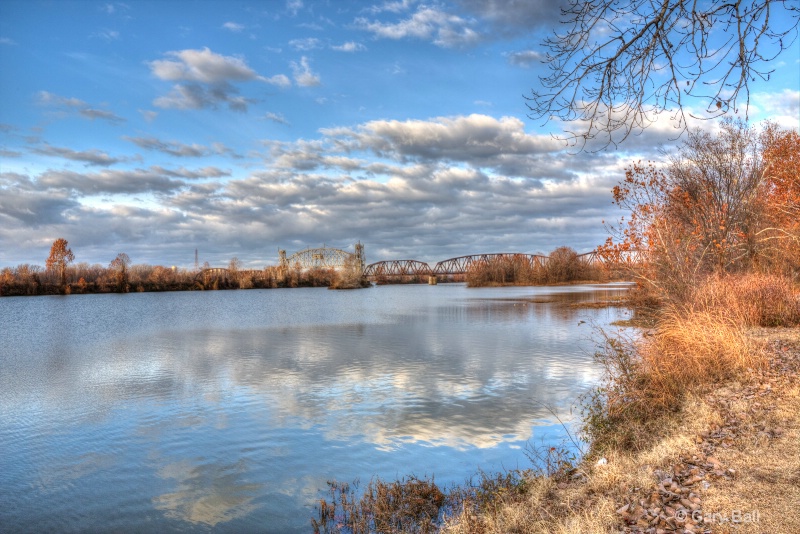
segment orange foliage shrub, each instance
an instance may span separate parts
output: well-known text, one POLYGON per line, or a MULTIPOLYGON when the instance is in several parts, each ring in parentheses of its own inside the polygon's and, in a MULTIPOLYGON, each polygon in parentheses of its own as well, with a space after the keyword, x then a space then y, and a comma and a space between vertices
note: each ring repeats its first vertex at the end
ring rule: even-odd
POLYGON ((614 202, 631 214, 610 227, 612 236, 597 250, 608 259, 619 261, 633 250, 640 253, 643 261, 635 266, 635 276, 645 286, 674 302, 687 302, 698 283, 708 274, 725 272, 776 271, 797 274, 800 269, 800 140, 796 132, 781 130, 769 124, 760 136, 743 122, 727 120, 716 135, 700 131, 692 132, 667 165, 636 163, 627 170, 624 180, 613 189, 614 202))

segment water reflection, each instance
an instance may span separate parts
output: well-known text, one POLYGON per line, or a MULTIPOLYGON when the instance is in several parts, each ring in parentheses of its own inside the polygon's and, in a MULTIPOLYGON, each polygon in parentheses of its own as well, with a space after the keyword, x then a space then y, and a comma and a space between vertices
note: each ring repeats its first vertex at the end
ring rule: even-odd
POLYGON ((15 313, 14 331, 7 331, 10 348, 0 356, 0 449, 11 452, 0 459, 0 495, 6 503, 0 521, 15 530, 57 529, 63 517, 72 517, 68 531, 106 528, 175 530, 190 526, 234 531, 270 527, 279 532, 305 531, 310 507, 327 480, 432 473, 442 482, 461 482, 478 468, 498 469, 519 463, 525 442, 552 431, 553 413, 565 417, 578 394, 596 381, 599 371, 592 361, 589 323, 605 324, 621 317, 624 310, 573 308, 572 303, 607 299, 619 290, 505 288, 481 291, 443 287, 383 287, 361 292, 297 291, 261 291, 59 299, 0 299, 0 313, 15 313), (58 319, 63 337, 31 335, 42 315, 58 319), (73 510, 77 495, 95 508, 73 510), (77 324, 96 335, 85 336, 72 330, 77 324), (101 490, 102 502, 92 496, 101 490))
POLYGON ((212 526, 246 516, 258 508, 252 502, 264 485, 242 482, 247 475, 247 468, 243 461, 228 465, 206 464, 195 461, 184 460, 166 465, 158 470, 158 476, 175 482, 178 490, 153 498, 155 508, 166 511, 167 517, 212 526))

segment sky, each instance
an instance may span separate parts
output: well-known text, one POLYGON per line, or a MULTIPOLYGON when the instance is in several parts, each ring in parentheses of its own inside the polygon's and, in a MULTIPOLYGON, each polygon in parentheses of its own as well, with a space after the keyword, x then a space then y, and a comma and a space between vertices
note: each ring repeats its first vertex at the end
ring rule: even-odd
MULTIPOLYGON (((136 263, 192 268, 197 250, 200 262, 223 267, 235 256, 249 269, 278 264, 278 249, 294 252, 323 245, 352 251, 356 241, 364 244, 368 263, 396 258, 434 262, 467 254, 505 252, 544 253, 562 245, 585 253, 606 240, 605 221, 615 221, 623 214, 612 204, 610 190, 634 161, 660 158, 676 145, 676 131, 665 113, 646 131, 606 150, 577 151, 555 137, 565 125, 530 119, 525 98, 547 72, 541 40, 559 27, 559 4, 550 0, 373 1, 363 2, 292 0, 247 2, 171 0, 122 2, 2 0, 0 12, 0 267, 29 263, 43 265, 55 238, 67 239, 77 262, 107 264, 123 251, 136 263)), ((768 118, 787 128, 800 128, 800 44, 796 41, 774 63, 771 80, 751 85, 749 119, 755 124, 768 118)))

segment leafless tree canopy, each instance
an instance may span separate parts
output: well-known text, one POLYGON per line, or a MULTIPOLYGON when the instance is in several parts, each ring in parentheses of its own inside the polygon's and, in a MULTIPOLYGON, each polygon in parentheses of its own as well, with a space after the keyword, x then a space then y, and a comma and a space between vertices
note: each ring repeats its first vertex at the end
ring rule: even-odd
POLYGON ((743 108, 746 114, 750 101, 750 83, 758 79, 768 80, 774 69, 773 61, 796 40, 800 14, 800 2, 792 0, 569 0, 568 6, 561 11, 565 30, 557 32, 545 41, 550 74, 541 78, 542 90, 533 90, 528 102, 531 119, 560 120, 572 124, 565 132, 568 139, 583 146, 591 139, 605 140, 605 146, 617 143, 647 127, 659 112, 672 112, 680 131, 687 129, 687 97, 697 98, 709 108, 699 118, 714 118, 743 108))

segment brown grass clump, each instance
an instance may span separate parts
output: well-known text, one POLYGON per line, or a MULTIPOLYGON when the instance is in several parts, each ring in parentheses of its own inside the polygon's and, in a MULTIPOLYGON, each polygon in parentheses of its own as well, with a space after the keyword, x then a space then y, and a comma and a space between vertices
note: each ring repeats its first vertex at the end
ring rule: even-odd
POLYGON ((321 500, 319 507, 319 520, 312 519, 312 526, 315 533, 346 532, 361 534, 376 532, 391 534, 396 533, 432 533, 438 530, 436 523, 445 500, 445 495, 431 479, 412 477, 390 482, 374 479, 369 483, 360 497, 356 497, 356 491, 348 484, 329 482, 331 501, 321 500))
POLYGON ((688 394, 701 394, 723 381, 744 378, 765 365, 766 357, 758 342, 747 337, 746 326, 792 319, 797 302, 792 293, 790 283, 770 277, 747 276, 711 279, 696 290, 694 302, 685 306, 671 306, 661 311, 653 329, 640 338, 603 334, 603 344, 595 359, 605 367, 605 377, 601 386, 588 396, 584 405, 584 432, 596 450, 620 448, 638 450, 661 436, 659 429, 663 427, 663 420, 678 411, 688 394))
POLYGON ((663 316, 655 332, 643 345, 641 350, 643 381, 642 385, 646 388, 645 397, 655 410, 671 410, 677 408, 686 392, 701 392, 711 385, 721 381, 746 375, 750 371, 763 366, 765 362, 764 352, 749 339, 741 325, 727 317, 707 311, 680 314, 673 311, 663 316))
POLYGON ((756 273, 743 275, 714 276, 698 287, 688 306, 703 310, 715 310, 728 316, 746 326, 778 327, 785 326, 794 326, 800 324, 800 300, 790 279, 780 276, 756 273))

